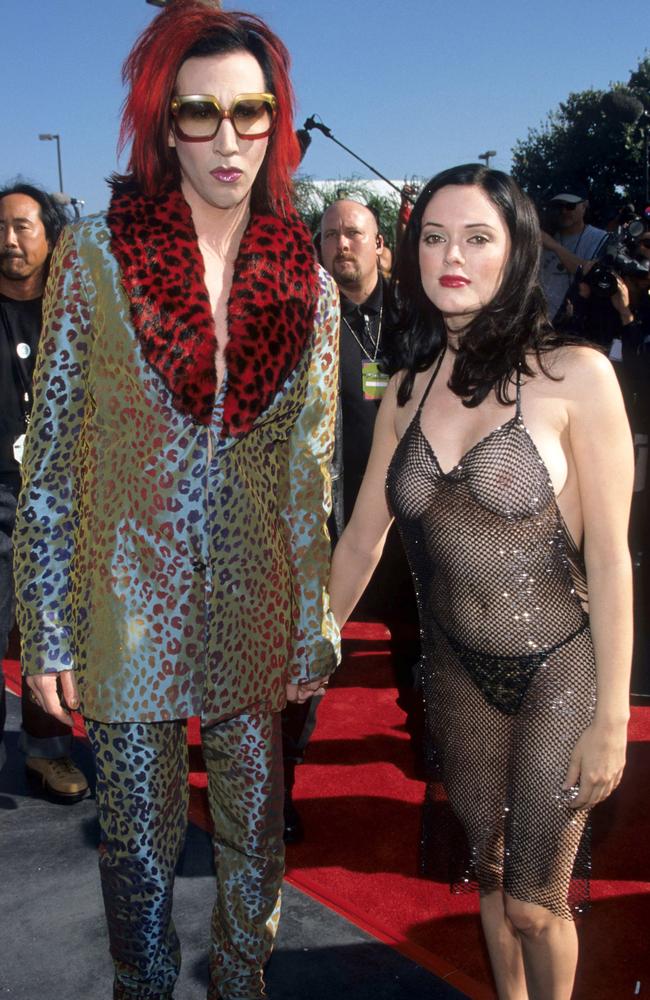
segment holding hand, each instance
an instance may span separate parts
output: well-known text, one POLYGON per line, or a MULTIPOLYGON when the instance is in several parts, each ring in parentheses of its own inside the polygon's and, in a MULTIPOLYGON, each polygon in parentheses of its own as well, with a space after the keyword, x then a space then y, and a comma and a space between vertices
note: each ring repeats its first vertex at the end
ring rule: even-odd
POLYGON ((286 696, 288 702, 292 702, 303 703, 315 695, 324 695, 329 682, 329 677, 323 677, 309 681, 294 683, 288 683, 286 687, 286 696))
POLYGON ((80 701, 73 670, 68 670, 57 673, 42 674, 29 676, 24 679, 30 689, 30 697, 43 710, 64 724, 72 727, 73 721, 68 710, 75 710, 79 708, 80 701), (58 681, 60 681, 61 694, 59 695, 58 681))

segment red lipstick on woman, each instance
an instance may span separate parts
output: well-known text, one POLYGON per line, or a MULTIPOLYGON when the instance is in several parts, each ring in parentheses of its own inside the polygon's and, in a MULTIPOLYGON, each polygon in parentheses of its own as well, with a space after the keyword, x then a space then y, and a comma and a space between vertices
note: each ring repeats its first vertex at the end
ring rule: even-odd
POLYGON ((463 287, 471 283, 469 278, 459 275, 443 275, 439 280, 441 285, 444 287, 454 288, 463 287))

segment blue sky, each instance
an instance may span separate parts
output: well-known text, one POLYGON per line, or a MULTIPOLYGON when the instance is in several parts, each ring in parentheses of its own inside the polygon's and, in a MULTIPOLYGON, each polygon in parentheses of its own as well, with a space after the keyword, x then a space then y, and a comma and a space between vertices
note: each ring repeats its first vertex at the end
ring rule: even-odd
MULTIPOLYGON (((253 0, 239 4, 225 1, 226 9, 245 7, 264 18, 285 42, 292 55, 298 126, 311 114, 317 113, 339 139, 390 178, 427 177, 448 166, 474 160, 486 149, 498 150, 491 165, 508 171, 513 143, 542 121, 570 91, 606 87, 613 81, 624 81, 646 51, 644 3, 623 0, 613 6, 609 0, 525 2, 470 0, 457 4, 435 0, 253 0)), ((86 202, 86 212, 100 210, 107 202, 106 176, 117 167, 116 144, 122 93, 120 67, 135 37, 157 12, 143 0, 2 0, 4 98, 0 114, 2 142, 0 182, 21 174, 53 191, 58 188, 55 142, 38 141, 39 132, 61 134, 64 189, 86 202)), ((314 133, 301 173, 318 179, 370 175, 364 168, 324 136, 314 133)))

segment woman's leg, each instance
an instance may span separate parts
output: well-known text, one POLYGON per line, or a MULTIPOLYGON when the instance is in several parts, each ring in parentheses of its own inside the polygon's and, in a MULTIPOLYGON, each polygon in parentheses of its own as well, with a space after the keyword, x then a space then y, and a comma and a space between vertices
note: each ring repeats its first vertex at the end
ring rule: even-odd
POLYGON ((574 922, 558 916, 544 907, 514 899, 498 891, 481 897, 481 919, 500 1000, 571 1000, 577 960, 577 937, 574 922))
POLYGON ((530 1000, 567 1000, 571 995, 576 971, 578 944, 571 910, 586 889, 582 842, 588 811, 571 807, 571 797, 562 787, 575 743, 592 718, 595 701, 595 672, 589 635, 584 633, 546 659, 535 675, 515 721, 509 781, 510 799, 506 825, 504 884, 506 913, 520 937, 530 1000), (581 862, 575 870, 576 857, 581 862))
POLYGON ((169 1000, 180 966, 180 948, 171 917, 174 873, 180 854, 187 824, 188 792, 188 770, 185 728, 183 722, 151 723, 103 723, 86 719, 86 728, 94 751, 97 774, 97 801, 101 835, 99 866, 109 933, 110 948, 115 967, 114 1000, 169 1000))
POLYGON ((559 916, 542 906, 517 900, 506 895, 506 915, 519 936, 523 958, 529 1000, 571 1000, 578 955, 578 947, 576 929, 573 921, 559 916))
POLYGON ((480 907, 482 925, 485 936, 498 995, 501 1000, 528 1000, 521 943, 519 936, 505 912, 504 895, 500 889, 481 896, 480 907))
POLYGON ((429 718, 434 728, 434 741, 442 762, 444 785, 453 811, 464 827, 469 850, 468 867, 461 872, 454 871, 454 878, 478 883, 481 891, 481 919, 499 997, 503 1000, 528 1000, 520 941, 505 913, 503 892, 504 812, 507 799, 508 762, 511 754, 512 720, 487 702, 480 690, 447 649, 444 639, 439 638, 436 649, 435 675, 431 681, 425 674, 424 682, 429 718))

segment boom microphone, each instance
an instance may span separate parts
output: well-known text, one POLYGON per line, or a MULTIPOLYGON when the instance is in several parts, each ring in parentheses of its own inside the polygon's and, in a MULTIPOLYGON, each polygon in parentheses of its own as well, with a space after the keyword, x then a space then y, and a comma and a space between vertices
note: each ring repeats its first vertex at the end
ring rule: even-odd
POLYGON ((308 131, 315 129, 317 129, 328 137, 332 138, 331 130, 321 122, 316 120, 315 116, 311 115, 304 123, 303 128, 308 131))
POLYGON ((392 188, 404 199, 414 204, 414 199, 412 195, 402 190, 392 181, 387 178, 374 167, 352 150, 333 136, 332 130, 321 121, 317 119, 317 115, 312 115, 305 121, 301 132, 307 133, 315 129, 320 131, 332 141, 351 155, 392 188))

